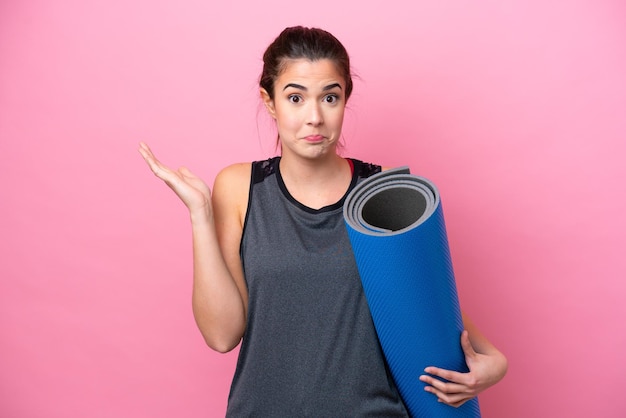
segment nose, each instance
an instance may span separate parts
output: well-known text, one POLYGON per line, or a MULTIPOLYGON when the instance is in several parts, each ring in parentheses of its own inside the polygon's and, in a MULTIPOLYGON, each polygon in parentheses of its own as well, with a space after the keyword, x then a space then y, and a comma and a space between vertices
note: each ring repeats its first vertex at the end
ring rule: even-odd
POLYGON ((323 117, 321 108, 319 103, 312 102, 310 106, 307 123, 308 124, 312 126, 318 126, 322 124, 323 122, 323 117))

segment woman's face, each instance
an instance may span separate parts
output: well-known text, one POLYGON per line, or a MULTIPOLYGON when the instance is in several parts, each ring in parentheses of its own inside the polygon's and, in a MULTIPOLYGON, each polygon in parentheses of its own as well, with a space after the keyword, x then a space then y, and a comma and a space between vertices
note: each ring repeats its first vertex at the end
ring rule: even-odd
POLYGON ((262 90, 263 100, 271 116, 276 120, 283 156, 292 153, 307 158, 315 158, 330 152, 334 153, 341 134, 345 105, 345 81, 332 61, 327 59, 312 61, 305 59, 288 61, 284 70, 274 82, 274 99, 270 99, 268 93, 262 90))

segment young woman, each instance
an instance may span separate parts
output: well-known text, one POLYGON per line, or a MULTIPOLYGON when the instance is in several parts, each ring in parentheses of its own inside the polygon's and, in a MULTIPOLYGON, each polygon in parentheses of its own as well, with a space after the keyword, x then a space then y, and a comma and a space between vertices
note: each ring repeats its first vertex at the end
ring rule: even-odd
MULTIPOLYGON (((409 416, 389 374, 366 303, 342 215, 342 205, 347 194, 358 182, 381 170, 379 166, 340 156, 337 151, 346 103, 353 89, 348 55, 342 44, 331 34, 320 29, 286 28, 266 50, 259 91, 264 105, 277 126, 281 155, 264 161, 236 164, 223 169, 216 177, 212 193, 203 181, 186 169, 173 170, 160 163, 144 143, 139 150, 155 175, 169 185, 188 208, 192 222, 194 271, 192 304, 196 323, 210 348, 225 353, 242 343, 228 403, 227 416, 409 416)), ((463 373, 431 367, 420 378, 439 401, 457 407, 500 380, 506 372, 507 360, 465 316, 461 342, 470 371, 463 373), (432 376, 444 378, 447 384, 432 376)))

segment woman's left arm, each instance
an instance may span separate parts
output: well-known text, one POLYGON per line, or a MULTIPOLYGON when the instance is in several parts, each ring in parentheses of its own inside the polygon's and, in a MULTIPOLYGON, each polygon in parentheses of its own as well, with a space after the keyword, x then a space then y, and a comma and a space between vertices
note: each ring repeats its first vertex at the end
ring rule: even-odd
POLYGON ((458 407, 502 379, 507 372, 508 364, 506 357, 484 336, 467 316, 463 313, 463 321, 465 329, 461 336, 461 344, 469 371, 464 373, 433 367, 427 367, 424 374, 419 379, 427 384, 425 390, 436 395, 439 401, 454 407, 458 407), (435 377, 446 379, 445 383, 435 377))

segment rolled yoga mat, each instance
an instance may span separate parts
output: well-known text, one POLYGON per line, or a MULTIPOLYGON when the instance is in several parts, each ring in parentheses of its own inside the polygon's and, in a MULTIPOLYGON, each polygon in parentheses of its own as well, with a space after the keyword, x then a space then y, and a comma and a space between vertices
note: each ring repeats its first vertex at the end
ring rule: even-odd
POLYGON ((427 179, 410 174, 408 168, 402 167, 376 174, 358 184, 347 197, 344 206, 344 217, 366 297, 382 349, 399 392, 412 417, 437 418, 480 417, 479 401, 475 398, 456 408, 437 402, 436 396, 424 391, 425 384, 418 379, 428 365, 464 372, 468 372, 460 342, 463 325, 439 194, 435 186, 427 179))

